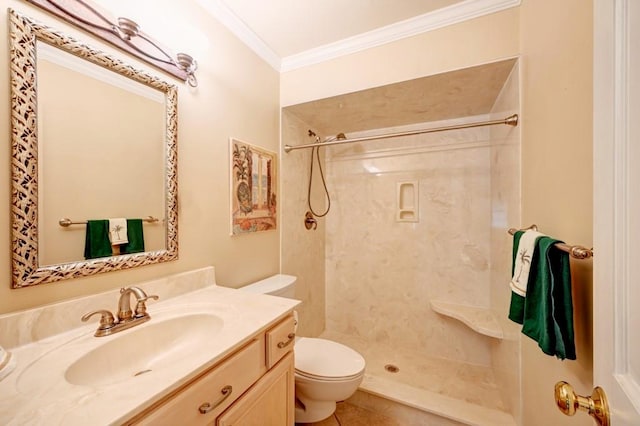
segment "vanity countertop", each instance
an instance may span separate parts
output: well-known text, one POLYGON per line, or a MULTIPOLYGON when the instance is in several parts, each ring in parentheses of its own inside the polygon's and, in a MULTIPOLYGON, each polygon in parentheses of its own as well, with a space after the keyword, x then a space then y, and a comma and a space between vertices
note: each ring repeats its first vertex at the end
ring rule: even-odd
POLYGON ((242 345, 268 325, 288 314, 299 302, 294 300, 251 293, 214 285, 210 285, 166 300, 147 303, 151 321, 107 337, 92 337, 98 322, 97 317, 88 324, 10 349, 17 361, 16 369, 0 383, 0 423, 4 425, 78 425, 117 424, 123 422, 207 369, 242 345), (224 320, 224 326, 215 333, 214 337, 198 346, 199 351, 188 351, 168 368, 160 368, 139 376, 105 384, 90 386, 70 384, 65 378, 65 371, 76 359, 113 339, 168 318, 193 313, 210 313, 224 320))

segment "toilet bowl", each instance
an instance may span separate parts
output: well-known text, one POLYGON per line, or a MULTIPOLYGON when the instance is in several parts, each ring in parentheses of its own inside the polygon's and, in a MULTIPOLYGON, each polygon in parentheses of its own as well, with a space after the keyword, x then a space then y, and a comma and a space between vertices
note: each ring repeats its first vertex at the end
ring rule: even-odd
MULTIPOLYGON (((336 402, 342 401, 353 395, 364 378, 365 360, 358 352, 342 344, 325 339, 302 337, 297 337, 294 344, 295 364, 295 392, 296 398, 295 423, 309 423, 321 421, 333 414, 336 408, 336 402)), ((241 288, 241 290, 290 298, 294 298, 296 277, 289 275, 279 274, 241 288)))
POLYGON ((294 347, 295 359, 295 379, 296 407, 295 418, 297 423, 310 423, 320 421, 332 415, 336 408, 336 402, 349 398, 357 389, 364 377, 365 361, 361 355, 352 349, 339 343, 324 339, 303 337, 296 340, 294 347))

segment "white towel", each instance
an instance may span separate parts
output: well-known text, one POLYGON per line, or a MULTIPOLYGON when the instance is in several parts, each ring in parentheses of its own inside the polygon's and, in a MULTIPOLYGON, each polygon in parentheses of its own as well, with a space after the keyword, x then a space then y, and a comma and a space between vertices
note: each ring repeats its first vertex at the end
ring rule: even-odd
POLYGON ((518 248, 515 261, 513 276, 510 285, 513 292, 523 297, 526 297, 527 286, 531 262, 535 248, 536 242, 538 238, 545 235, 535 230, 527 230, 521 237, 518 244, 518 248))
POLYGON ((109 220, 109 235, 110 241, 112 246, 117 245, 128 243, 127 230, 127 222, 125 218, 113 218, 109 220))

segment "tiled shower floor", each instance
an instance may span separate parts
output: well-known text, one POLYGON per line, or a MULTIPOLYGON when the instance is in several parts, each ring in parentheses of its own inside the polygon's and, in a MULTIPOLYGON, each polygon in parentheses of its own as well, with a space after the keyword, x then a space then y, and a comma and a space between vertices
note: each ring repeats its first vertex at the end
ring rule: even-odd
POLYGON ((360 389, 366 392, 463 423, 495 425, 515 425, 512 416, 507 413, 490 367, 468 364, 456 361, 426 356, 409 350, 373 345, 361 339, 327 330, 320 337, 340 342, 353 348, 363 355, 366 361, 366 374, 360 389), (398 372, 393 373, 384 369, 388 363, 398 367, 398 372))

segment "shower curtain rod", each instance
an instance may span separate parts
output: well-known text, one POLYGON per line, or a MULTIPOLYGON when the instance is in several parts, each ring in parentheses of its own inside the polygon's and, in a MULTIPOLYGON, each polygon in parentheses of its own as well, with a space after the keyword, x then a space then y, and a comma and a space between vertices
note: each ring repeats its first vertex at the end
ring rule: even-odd
POLYGON ((284 146, 285 154, 293 150, 310 148, 322 146, 336 145, 343 144, 390 138, 437 132, 461 129, 497 125, 502 124, 512 126, 517 126, 519 117, 516 113, 503 119, 468 123, 434 128, 386 134, 349 139, 342 139, 324 142, 306 144, 293 146, 289 145, 284 146))

